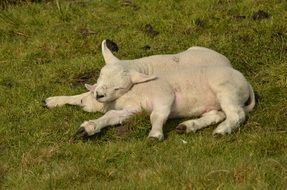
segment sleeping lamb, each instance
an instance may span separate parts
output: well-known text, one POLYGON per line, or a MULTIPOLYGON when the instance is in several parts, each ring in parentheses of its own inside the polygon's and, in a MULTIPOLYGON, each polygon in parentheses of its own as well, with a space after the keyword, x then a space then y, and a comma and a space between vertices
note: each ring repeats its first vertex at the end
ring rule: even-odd
MULTIPOLYGON (((190 64, 182 62, 179 54, 169 55, 171 59, 178 56, 178 59, 169 62, 165 65, 157 66, 164 63, 160 62, 160 55, 156 57, 157 61, 147 62, 144 58, 134 61, 121 61, 114 57, 107 49, 104 41, 102 47, 106 64, 102 69, 96 85, 86 85, 90 92, 74 96, 57 96, 46 99, 46 104, 49 108, 66 104, 81 105, 85 111, 101 111, 105 113, 103 116, 97 119, 84 122, 77 132, 79 136, 83 137, 92 135, 99 132, 103 128, 107 126, 119 124, 134 114, 139 113, 143 109, 150 113, 152 128, 150 132, 149 137, 163 140, 163 126, 168 118, 183 117, 199 117, 199 118, 186 121, 180 124, 176 127, 177 132, 182 133, 187 133, 193 131, 221 122, 218 127, 214 130, 214 134, 223 134, 230 133, 233 129, 238 127, 245 119, 246 114, 252 110, 255 104, 255 100, 253 90, 242 74, 231 67, 228 60, 216 52, 210 50, 211 55, 208 62, 201 60, 206 60, 206 57, 196 57, 196 53, 192 52, 194 57, 199 61, 193 62, 191 59, 190 64), (216 63, 217 58, 223 59, 216 63), (170 65, 175 65, 175 69, 170 65)), ((208 52, 209 49, 197 47, 194 49, 208 52)))

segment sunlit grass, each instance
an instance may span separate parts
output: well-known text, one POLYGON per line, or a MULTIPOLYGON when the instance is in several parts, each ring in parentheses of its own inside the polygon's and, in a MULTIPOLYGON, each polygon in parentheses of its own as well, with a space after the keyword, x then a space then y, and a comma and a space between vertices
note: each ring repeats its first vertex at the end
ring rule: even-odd
POLYGON ((173 1, 142 1, 116 0, 98 1, 48 1, 40 3, 23 3, 1 10, 0 17, 0 187, 4 189, 217 189, 286 189, 287 185, 287 65, 287 2, 278 0, 267 1, 221 1, 217 0, 173 1), (150 127, 149 117, 144 113, 134 117, 120 127, 111 127, 87 141, 73 139, 73 134, 83 121, 100 117, 101 114, 84 112, 78 107, 68 106, 49 110, 42 107, 42 100, 53 95, 70 95, 85 92, 83 82, 94 83, 104 63, 100 51, 101 40, 110 38, 118 44, 119 50, 115 55, 122 59, 131 59, 156 54, 175 53, 196 45, 212 48, 228 57, 234 67, 242 72, 248 79, 254 88, 258 101, 256 108, 250 115, 244 126, 230 135, 220 138, 212 137, 212 128, 205 129, 194 134, 178 135, 173 131, 179 120, 169 121, 165 127, 165 139, 162 143, 153 144, 146 140, 150 127), (269 15, 254 21, 254 14, 261 9, 269 15), (145 28, 149 23, 158 35, 150 35, 145 28))

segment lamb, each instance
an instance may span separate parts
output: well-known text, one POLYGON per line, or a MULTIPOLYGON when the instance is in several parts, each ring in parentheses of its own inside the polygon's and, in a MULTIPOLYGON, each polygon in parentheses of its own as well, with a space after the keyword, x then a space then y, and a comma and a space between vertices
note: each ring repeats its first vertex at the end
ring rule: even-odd
MULTIPOLYGON (((163 59, 168 63, 164 67, 159 56, 153 56, 150 62, 143 58, 133 61, 120 61, 109 52, 103 41, 102 50, 106 64, 102 69, 96 85, 85 85, 90 92, 74 96, 65 96, 51 97, 46 99, 46 103, 49 108, 66 104, 81 105, 85 111, 101 111, 105 113, 103 116, 95 120, 85 121, 76 133, 83 138, 100 132, 102 128, 112 125, 120 124, 125 120, 144 109, 150 114, 152 126, 149 137, 160 140, 164 139, 162 127, 168 118, 185 117, 200 117, 197 119, 192 119, 179 124, 176 128, 177 132, 184 133, 194 132, 212 124, 220 123, 218 127, 214 130, 214 134, 225 134, 229 133, 236 128, 245 120, 246 114, 252 110, 255 104, 254 94, 251 86, 240 72, 232 68, 227 58, 209 50, 217 56, 210 56, 209 62, 203 61, 206 57, 202 58, 192 51, 191 56, 199 61, 184 61, 181 55, 185 52, 179 54, 163 56, 163 59), (182 62, 173 60, 173 57, 179 57, 182 62), (219 57, 222 59, 216 63, 219 57)), ((207 48, 194 48, 198 50, 209 52, 207 48)))
MULTIPOLYGON (((196 66, 201 66, 216 65, 221 66, 232 67, 229 60, 223 55, 213 50, 207 48, 194 46, 185 51, 181 52, 177 54, 161 55, 155 55, 132 60, 121 60, 114 56, 108 48, 106 44, 106 40, 103 40, 102 45, 102 53, 105 63, 108 64, 119 63, 136 67, 142 71, 148 74, 153 74, 153 73, 174 71, 178 69, 190 69, 196 66)), ((45 100, 47 108, 52 108, 58 106, 62 106, 66 104, 78 105, 83 107, 84 111, 91 112, 103 112, 108 110, 103 110, 103 105, 99 102, 95 100, 91 97, 89 92, 78 95, 72 96, 57 96, 48 98, 45 100), (85 102, 93 102, 89 104, 85 104, 85 102)))

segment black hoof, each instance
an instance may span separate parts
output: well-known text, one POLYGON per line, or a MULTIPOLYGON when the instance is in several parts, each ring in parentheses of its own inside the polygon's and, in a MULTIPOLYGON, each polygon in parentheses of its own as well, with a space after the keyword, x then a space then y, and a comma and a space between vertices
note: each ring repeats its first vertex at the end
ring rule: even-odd
POLYGON ((84 127, 80 127, 76 132, 74 136, 74 137, 83 138, 87 138, 89 136, 84 127))
POLYGON ((158 144, 160 142, 161 142, 158 138, 154 137, 148 137, 147 139, 148 145, 152 145, 151 146, 158 144))
POLYGON ((177 129, 175 129, 178 134, 182 134, 186 133, 186 127, 187 129, 186 125, 182 124, 180 124, 175 128, 177 129))
POLYGON ((47 105, 45 100, 42 100, 42 106, 43 108, 47 108, 48 109, 47 105))
POLYGON ((218 133, 213 133, 213 137, 216 138, 221 138, 225 135, 218 133))
POLYGON ((159 142, 160 140, 158 138, 154 137, 148 137, 149 141, 155 142, 159 142))

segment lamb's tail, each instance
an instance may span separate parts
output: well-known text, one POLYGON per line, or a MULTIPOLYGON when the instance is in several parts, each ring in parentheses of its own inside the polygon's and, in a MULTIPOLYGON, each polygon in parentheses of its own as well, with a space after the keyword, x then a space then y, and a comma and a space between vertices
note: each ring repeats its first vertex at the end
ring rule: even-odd
POLYGON ((251 112, 255 106, 256 101, 255 100, 255 95, 252 87, 249 83, 249 97, 245 104, 244 109, 246 113, 251 112))

